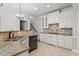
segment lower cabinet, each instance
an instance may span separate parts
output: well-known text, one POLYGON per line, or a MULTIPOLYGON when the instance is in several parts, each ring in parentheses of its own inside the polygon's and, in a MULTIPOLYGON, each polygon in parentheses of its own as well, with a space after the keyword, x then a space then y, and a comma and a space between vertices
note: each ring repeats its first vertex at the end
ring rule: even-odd
POLYGON ((65 36, 65 41, 64 39, 65 44, 65 48, 72 49, 72 36, 65 36))
POLYGON ((57 35, 53 34, 49 34, 48 37, 48 43, 52 44, 57 46, 57 35))
POLYGON ((46 34, 40 34, 40 41, 45 42, 47 43, 47 39, 48 39, 46 34))
POLYGON ((64 44, 65 46, 64 41, 64 36, 60 35, 58 37, 58 46, 61 47, 65 47, 64 44))
POLYGON ((53 34, 40 34, 40 41, 42 41, 50 44, 57 45, 57 35, 53 34))
POLYGON ((58 46, 70 49, 72 49, 72 36, 68 36, 60 35, 58 37, 58 46))
POLYGON ((40 41, 44 42, 57 46, 65 48, 72 49, 72 36, 61 35, 51 34, 40 34, 40 41))

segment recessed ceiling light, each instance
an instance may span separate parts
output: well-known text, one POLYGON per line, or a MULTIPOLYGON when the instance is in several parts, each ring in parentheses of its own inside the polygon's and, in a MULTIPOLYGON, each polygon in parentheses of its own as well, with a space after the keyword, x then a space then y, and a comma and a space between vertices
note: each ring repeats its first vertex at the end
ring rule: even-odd
POLYGON ((37 10, 39 8, 35 7, 34 10, 37 10))
POLYGON ((51 5, 46 5, 47 8, 51 7, 49 6, 51 5))
POLYGON ((34 16, 30 16, 30 19, 34 18, 32 17, 34 16))

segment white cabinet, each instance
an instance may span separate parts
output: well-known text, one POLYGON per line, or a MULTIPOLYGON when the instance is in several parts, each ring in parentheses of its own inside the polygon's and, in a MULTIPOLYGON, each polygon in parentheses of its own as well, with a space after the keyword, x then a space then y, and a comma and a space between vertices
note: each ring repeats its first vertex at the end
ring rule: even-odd
POLYGON ((42 41, 50 44, 57 45, 57 35, 53 34, 40 34, 40 41, 42 41))
POLYGON ((64 36, 60 35, 58 37, 58 46, 63 47, 64 47, 64 36))
POLYGON ((58 46, 70 49, 72 49, 72 36, 68 36, 60 35, 58 37, 58 46))
POLYGON ((48 21, 49 19, 48 24, 56 23, 59 23, 59 11, 55 11, 57 12, 49 13, 48 16, 48 21))
POLYGON ((42 22, 42 28, 48 28, 48 20, 46 19, 49 19, 45 16, 44 16, 41 18, 42 22))
POLYGON ((48 38, 47 34, 40 34, 40 41, 46 42, 47 44, 48 38))
POLYGON ((57 35, 53 34, 49 34, 48 39, 49 40, 48 43, 55 45, 57 45, 57 35))
POLYGON ((74 15, 72 7, 70 8, 63 9, 63 11, 59 13, 61 14, 59 15, 60 17, 59 16, 60 22, 60 27, 68 27, 72 28, 74 24, 74 15))
POLYGON ((58 35, 52 34, 40 34, 40 41, 41 41, 54 45, 59 46, 65 48, 72 49, 72 36, 60 35, 56 36, 58 35))
POLYGON ((66 48, 72 49, 72 36, 65 36, 65 41, 64 39, 65 47, 66 48))

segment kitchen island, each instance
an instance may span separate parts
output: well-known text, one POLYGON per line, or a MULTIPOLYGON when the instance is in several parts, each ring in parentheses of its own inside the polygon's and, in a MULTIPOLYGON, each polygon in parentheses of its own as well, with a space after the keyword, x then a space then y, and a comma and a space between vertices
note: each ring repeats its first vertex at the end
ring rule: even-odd
POLYGON ((4 42, 6 45, 4 45, 0 48, 0 56, 18 56, 18 55, 22 55, 23 53, 25 53, 25 55, 28 55, 28 51, 29 51, 29 46, 28 46, 28 37, 22 40, 22 38, 20 38, 20 40, 11 42, 8 41, 8 42, 6 41, 6 42, 4 42), (7 42, 7 43, 6 43, 7 42), (26 53, 25 53, 26 52, 26 53))
MULTIPOLYGON (((30 48, 29 45, 29 37, 37 35, 38 34, 34 34, 30 31, 19 31, 15 32, 15 31, 11 33, 11 37, 8 39, 9 34, 8 36, 8 34, 5 36, 7 37, 3 36, 3 34, 6 34, 4 33, 6 32, 1 32, 2 34, 2 38, 1 37, 0 46, 1 44, 0 49, 0 56, 27 56, 30 48), (5 37, 5 39, 7 40, 2 39, 3 37, 5 37), (12 37, 12 35, 13 35, 13 36, 12 37), (2 42, 4 43, 1 43, 2 42)), ((9 33, 10 32, 8 32, 5 33, 9 33)))

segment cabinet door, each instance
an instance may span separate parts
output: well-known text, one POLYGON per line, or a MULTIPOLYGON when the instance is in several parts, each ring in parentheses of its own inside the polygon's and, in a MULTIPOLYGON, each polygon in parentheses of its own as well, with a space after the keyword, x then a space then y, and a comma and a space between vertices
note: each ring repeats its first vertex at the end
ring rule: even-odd
POLYGON ((49 19, 48 24, 56 23, 59 23, 59 11, 55 11, 57 12, 49 13, 48 16, 48 21, 49 19))
POLYGON ((40 41, 44 41, 44 35, 43 34, 39 34, 40 36, 40 41))
POLYGON ((52 44, 57 45, 57 35, 52 35, 52 44))
POLYGON ((72 7, 70 8, 64 9, 60 14, 60 27, 73 27, 74 21, 74 15, 72 7))
POLYGON ((65 48, 72 49, 72 36, 65 36, 65 48))
POLYGON ((47 40, 49 44, 57 45, 57 35, 50 34, 49 33, 48 38, 47 40))
POLYGON ((48 20, 47 16, 44 16, 40 19, 42 19, 42 28, 48 28, 48 20))
POLYGON ((46 39, 47 41, 47 35, 45 34, 40 34, 40 41, 47 42, 46 39))
POLYGON ((47 37, 47 43, 52 44, 53 42, 52 37, 53 39, 52 35, 48 34, 47 37))
POLYGON ((64 47, 65 43, 64 45, 64 36, 60 35, 58 37, 58 46, 63 47, 64 47))

